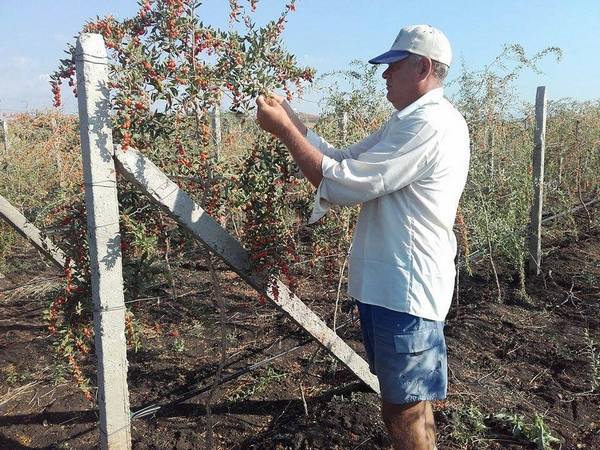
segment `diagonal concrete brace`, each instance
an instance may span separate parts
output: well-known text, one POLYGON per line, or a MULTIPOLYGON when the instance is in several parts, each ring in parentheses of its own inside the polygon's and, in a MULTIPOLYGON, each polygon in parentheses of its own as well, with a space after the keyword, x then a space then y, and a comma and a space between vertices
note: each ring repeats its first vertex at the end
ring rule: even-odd
POLYGON ((20 234, 28 240, 41 252, 57 267, 61 270, 64 270, 66 258, 64 253, 57 247, 53 243, 49 238, 45 237, 41 231, 36 227, 18 210, 12 205, 4 197, 0 195, 0 218, 3 219, 10 225, 20 234))
POLYGON ((125 152, 116 146, 115 153, 115 162, 117 170, 127 179, 148 195, 153 202, 161 207, 175 220, 206 245, 214 253, 226 262, 229 266, 235 272, 259 293, 264 295, 301 327, 331 354, 349 369, 361 380, 379 394, 378 379, 370 372, 367 363, 279 280, 275 281, 279 295, 273 295, 273 285, 266 286, 260 278, 250 272, 249 255, 239 242, 224 229, 148 159, 135 150, 130 148, 125 152))

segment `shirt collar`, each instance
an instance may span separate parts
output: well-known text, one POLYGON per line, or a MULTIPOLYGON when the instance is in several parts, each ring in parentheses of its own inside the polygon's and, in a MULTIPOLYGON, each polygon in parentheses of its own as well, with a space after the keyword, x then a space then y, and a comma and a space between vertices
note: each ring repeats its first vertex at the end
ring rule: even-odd
POLYGON ((438 102, 439 100, 443 98, 443 88, 441 87, 429 91, 418 99, 401 110, 397 111, 395 114, 397 118, 401 118, 406 116, 425 104, 438 102))

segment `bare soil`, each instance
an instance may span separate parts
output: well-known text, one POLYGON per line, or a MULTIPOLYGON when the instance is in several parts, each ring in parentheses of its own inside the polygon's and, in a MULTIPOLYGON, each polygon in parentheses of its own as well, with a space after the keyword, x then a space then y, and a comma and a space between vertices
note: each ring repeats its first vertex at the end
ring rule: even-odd
MULTIPOLYGON (((212 425, 213 449, 380 449, 389 446, 380 417, 379 399, 340 365, 310 341, 302 331, 269 305, 261 306, 255 294, 235 275, 221 267, 219 271, 226 309, 222 315, 214 304, 209 274, 201 261, 184 266, 177 278, 176 298, 168 285, 157 288, 155 297, 133 304, 142 340, 141 350, 129 354, 129 382, 131 409, 134 413, 146 405, 167 405, 148 416, 132 419, 133 449, 193 449, 206 447, 208 424, 212 425), (267 358, 292 350, 217 387, 207 415, 208 391, 176 404, 168 404, 188 392, 211 386, 220 361, 220 343, 227 344, 222 377, 229 376, 267 358)), ((507 421, 492 417, 501 412, 520 415, 527 424, 532 424, 537 413, 552 435, 563 440, 562 449, 600 449, 600 372, 600 341, 600 233, 591 229, 568 241, 555 243, 544 260, 544 276, 527 282, 527 296, 522 295, 515 280, 501 276, 503 303, 498 303, 496 282, 475 272, 471 277, 463 272, 446 329, 449 352, 449 399, 435 404, 440 449, 509 449, 536 448, 532 438, 517 435, 507 421)), ((60 274, 45 265, 37 254, 24 246, 11 262, 15 270, 0 276, 0 449, 97 448, 97 411, 53 361, 51 340, 42 315, 49 302, 45 291, 60 284, 60 274)), ((299 295, 331 325, 337 288, 335 279, 326 288, 308 278, 300 288, 299 295)), ((338 314, 339 333, 361 354, 360 331, 351 311, 338 314)), ((91 379, 95 378, 93 360, 85 367, 91 379)))

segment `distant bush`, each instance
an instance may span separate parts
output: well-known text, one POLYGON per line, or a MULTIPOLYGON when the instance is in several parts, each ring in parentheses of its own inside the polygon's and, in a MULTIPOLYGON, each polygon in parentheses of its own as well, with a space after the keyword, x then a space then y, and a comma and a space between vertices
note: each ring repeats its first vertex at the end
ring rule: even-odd
MULTIPOLYGON (((78 126, 78 119, 74 116, 65 115, 55 112, 37 112, 32 114, 20 114, 11 117, 8 123, 9 143, 7 152, 0 152, 0 165, 2 169, 0 180, 0 194, 6 198, 16 207, 26 213, 27 217, 39 226, 43 226, 47 212, 69 201, 79 194, 83 185, 81 168, 78 126)), ((0 271, 6 258, 16 240, 17 236, 7 224, 0 220, 0 271)))

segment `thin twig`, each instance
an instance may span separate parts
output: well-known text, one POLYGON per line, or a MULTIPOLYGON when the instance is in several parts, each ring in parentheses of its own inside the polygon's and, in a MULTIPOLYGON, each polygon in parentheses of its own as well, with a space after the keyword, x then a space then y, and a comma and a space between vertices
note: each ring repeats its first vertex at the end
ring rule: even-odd
MULTIPOLYGON (((166 246, 164 259, 167 267, 172 294, 172 299, 177 302, 177 290, 173 273, 169 258, 170 248, 170 238, 166 232, 165 243, 166 246)), ((165 229, 164 219, 162 213, 158 216, 160 216, 161 225, 162 229, 165 229)))
MULTIPOLYGON (((341 268, 339 272, 339 276, 337 289, 336 298, 334 309, 333 327, 334 333, 336 329, 337 318, 340 296, 343 277, 348 259, 348 256, 351 250, 351 244, 350 244, 341 268)), ((350 224, 350 214, 346 218, 345 231, 344 235, 348 235, 350 224)))
POLYGON ((301 396, 305 413, 305 417, 309 415, 308 410, 308 408, 304 392, 303 384, 302 383, 300 384, 301 396))
POLYGON ((335 330, 336 329, 337 319, 341 289, 343 278, 343 274, 344 274, 348 259, 347 255, 343 262, 342 266, 339 273, 339 278, 334 309, 333 326, 333 330, 335 330))
POLYGON ((372 437, 371 435, 364 440, 355 446, 352 450, 356 450, 366 443, 373 438, 372 437))
MULTIPOLYGON (((128 304, 147 301, 157 301, 158 304, 161 300, 169 298, 164 296, 154 296, 152 297, 146 297, 130 300, 123 303, 128 304)), ((190 290, 192 291, 185 292, 178 295, 178 298, 181 298, 189 296, 193 294, 201 294, 209 292, 209 290, 190 290)))
POLYGON ((0 407, 12 400, 27 392, 32 388, 40 382, 34 381, 14 389, 10 389, 7 393, 0 398, 0 407))
MULTIPOLYGON (((213 445, 213 434, 212 429, 213 427, 211 411, 211 405, 222 377, 223 369, 225 365, 227 345, 226 330, 226 326, 220 326, 221 331, 219 348, 220 359, 214 381, 210 389, 206 405, 207 431, 207 435, 206 446, 207 450, 211 450, 213 445)), ((219 319, 222 323, 226 321, 225 307, 222 299, 222 295, 219 281, 212 260, 212 256, 207 247, 206 252, 206 257, 214 289, 214 293, 219 312, 219 319)))
POLYGON ((337 253, 335 254, 325 255, 314 258, 304 260, 292 263, 290 266, 295 266, 309 263, 317 261, 321 259, 324 259, 336 257, 343 255, 343 253, 337 253))
POLYGON ((457 309, 460 305, 460 266, 461 252, 460 246, 457 250, 457 260, 455 269, 456 273, 455 278, 455 295, 457 309))
MULTIPOLYGON (((497 299, 498 303, 502 303, 502 293, 498 275, 492 254, 492 244, 490 235, 489 222, 489 218, 487 210, 487 206, 483 209, 485 210, 484 214, 486 230, 486 239, 488 246, 488 250, 489 252, 488 257, 491 265, 495 280, 496 286, 498 291, 498 295, 497 299)), ((482 202, 484 202, 483 195, 481 195, 482 202)))
MULTIPOLYGON (((578 197, 582 206, 586 213, 588 218, 588 224, 591 225, 592 223, 592 219, 590 213, 585 204, 582 197, 581 184, 581 155, 578 159, 578 164, 576 176, 576 183, 577 187, 578 197)), ((576 120, 575 129, 575 144, 578 149, 579 147, 579 120, 576 120)))
POLYGON ((552 215, 542 219, 542 225, 564 216, 576 212, 584 208, 586 208, 595 204, 596 203, 600 202, 600 197, 592 200, 585 202, 581 205, 575 206, 566 211, 552 215))

